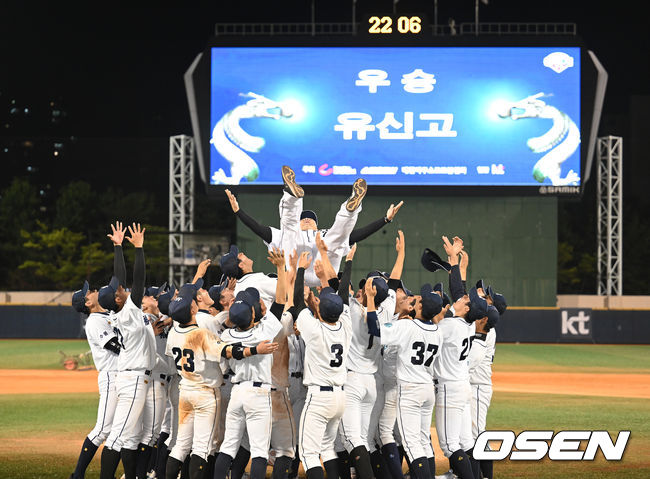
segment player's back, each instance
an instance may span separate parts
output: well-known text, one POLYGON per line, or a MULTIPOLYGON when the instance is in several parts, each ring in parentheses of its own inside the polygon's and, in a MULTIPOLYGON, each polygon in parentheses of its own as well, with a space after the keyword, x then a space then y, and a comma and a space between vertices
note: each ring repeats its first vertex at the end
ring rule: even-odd
POLYGON ((167 336, 167 354, 173 358, 176 369, 181 376, 180 389, 200 389, 205 387, 216 388, 222 384, 223 380, 222 372, 219 366, 222 348, 226 346, 219 338, 209 331, 196 325, 181 327, 178 323, 174 323, 167 336))
POLYGON ((403 319, 391 323, 387 323, 381 327, 381 340, 384 345, 397 348, 397 366, 396 375, 397 381, 422 384, 432 384, 434 372, 433 368, 434 360, 440 349, 441 339, 438 326, 432 322, 422 321, 418 319, 403 319))
POLYGON ((491 385, 492 367, 495 353, 496 333, 495 329, 493 327, 487 334, 484 341, 476 340, 472 341, 472 349, 470 355, 470 363, 473 355, 477 353, 483 354, 481 358, 475 366, 470 369, 470 384, 482 384, 491 385))
POLYGON ((347 361, 352 333, 351 329, 349 307, 345 305, 338 321, 334 323, 323 322, 313 316, 310 310, 306 308, 301 311, 296 321, 296 325, 305 344, 304 369, 304 378, 303 382, 305 386, 341 386, 345 384, 347 376, 347 361))
POLYGON ((261 299, 268 310, 274 302, 277 284, 277 278, 269 276, 262 272, 252 272, 244 275, 237 281, 233 293, 236 296, 239 292, 251 287, 257 289, 261 299))
POLYGON ((134 304, 129 295, 122 309, 115 315, 118 329, 118 338, 121 344, 121 350, 118 359, 118 367, 120 371, 129 370, 152 370, 156 362, 156 354, 155 335, 147 315, 143 313, 141 309, 134 304))
POLYGON ((113 328, 114 319, 109 312, 98 312, 90 314, 86 320, 85 330, 87 339, 90 347, 94 363, 97 371, 118 371, 118 355, 103 347, 107 342, 116 335, 113 328))
POLYGON ((467 323, 463 318, 455 317, 442 319, 438 324, 441 336, 441 350, 434 362, 434 373, 435 379, 442 382, 453 381, 469 381, 469 363, 468 358, 471 346, 471 340, 475 331, 475 327, 474 323, 467 323))

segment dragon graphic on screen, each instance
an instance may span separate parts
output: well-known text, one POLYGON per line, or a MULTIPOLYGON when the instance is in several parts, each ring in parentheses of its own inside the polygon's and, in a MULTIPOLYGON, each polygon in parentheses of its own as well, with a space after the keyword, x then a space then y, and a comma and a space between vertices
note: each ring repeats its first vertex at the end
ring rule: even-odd
POLYGON ((240 97, 251 98, 244 104, 238 106, 224 114, 214 127, 210 142, 221 156, 231 165, 229 175, 221 168, 213 173, 212 179, 213 183, 222 184, 237 185, 244 179, 249 182, 255 181, 259 176, 259 167, 255 160, 247 153, 258 153, 265 146, 265 138, 249 135, 240 125, 240 119, 269 118, 276 120, 283 118, 289 118, 293 115, 284 109, 280 103, 252 92, 240 93, 240 97))
POLYGON ((547 104, 541 98, 552 96, 538 93, 522 100, 508 104, 498 113, 501 118, 508 118, 515 120, 526 118, 536 118, 549 119, 553 122, 551 128, 541 136, 529 138, 526 145, 535 153, 545 153, 533 167, 533 178, 542 184, 547 177, 552 184, 557 186, 568 185, 579 185, 580 176, 571 169, 565 177, 561 177, 561 166, 576 150, 581 142, 579 129, 573 120, 566 114, 555 107, 547 104))

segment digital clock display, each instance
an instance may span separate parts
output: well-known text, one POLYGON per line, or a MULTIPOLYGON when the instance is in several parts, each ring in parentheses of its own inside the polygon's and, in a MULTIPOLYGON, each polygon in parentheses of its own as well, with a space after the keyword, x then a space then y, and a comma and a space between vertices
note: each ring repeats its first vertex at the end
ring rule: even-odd
POLYGON ((400 16, 396 17, 386 16, 371 16, 368 20, 368 33, 372 35, 382 35, 398 33, 399 34, 420 34, 423 30, 423 17, 415 15, 413 16, 400 16))

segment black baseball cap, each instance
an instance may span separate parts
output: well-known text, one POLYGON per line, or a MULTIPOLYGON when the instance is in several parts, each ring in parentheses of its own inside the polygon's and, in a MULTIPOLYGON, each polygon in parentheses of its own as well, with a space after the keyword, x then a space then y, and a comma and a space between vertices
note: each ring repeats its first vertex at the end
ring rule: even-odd
POLYGON ((487 301, 479 296, 476 288, 472 288, 469 292, 470 305, 470 309, 468 314, 466 320, 470 321, 474 321, 483 317, 487 316, 487 301))
POLYGON ((170 302, 168 310, 171 318, 181 324, 188 324, 191 320, 191 307, 192 301, 196 299, 196 293, 202 286, 202 280, 200 279, 195 283, 186 283, 180 288, 176 297, 173 301, 170 302))
POLYGON ((144 296, 151 296, 157 298, 165 291, 167 287, 167 283, 165 282, 160 286, 151 286, 146 288, 144 296))
POLYGON ((421 259, 421 263, 424 268, 429 271, 434 272, 442 269, 448 272, 452 271, 451 270, 451 265, 447 262, 442 260, 439 255, 430 249, 426 248, 423 253, 421 259))
POLYGON ((163 315, 169 316, 169 308, 171 300, 176 292, 176 288, 172 285, 171 289, 161 294, 158 298, 158 308, 163 315))
POLYGON ((245 329, 250 325, 252 318, 252 311, 255 301, 254 297, 248 292, 245 290, 239 292, 236 296, 234 301, 229 310, 229 319, 233 324, 241 329, 245 329))
POLYGON ((228 253, 221 256, 220 261, 220 266, 223 273, 224 274, 229 277, 237 277, 240 269, 238 257, 239 251, 237 245, 231 245, 228 253))
POLYGON ((440 283, 436 283, 433 287, 433 291, 438 292, 440 292, 442 298, 443 306, 444 307, 452 303, 447 293, 444 290, 444 286, 442 282, 438 282, 440 283))
POLYGON ((84 281, 84 283, 81 289, 74 292, 72 296, 72 306, 77 312, 82 313, 88 314, 90 313, 89 309, 85 306, 86 296, 89 289, 89 285, 88 281, 84 281))
POLYGON ((431 320, 442 310, 443 304, 443 300, 428 283, 421 287, 420 291, 422 308, 422 315, 424 319, 431 320))
POLYGON ((343 311, 344 307, 342 298, 330 287, 326 287, 321 290, 319 297, 319 312, 321 317, 324 321, 332 323, 337 321, 343 311))
POLYGON ((300 216, 300 220, 307 218, 309 218, 313 219, 316 224, 318 224, 318 220, 317 216, 315 212, 311 210, 303 210, 300 216))
POLYGON ((119 285, 119 281, 116 276, 112 276, 109 284, 104 286, 99 289, 98 294, 98 301, 101 307, 107 310, 115 311, 117 310, 117 306, 115 302, 115 294, 119 285))
POLYGON ((253 307, 255 315, 255 320, 258 321, 262 318, 261 307, 261 303, 259 291, 253 287, 249 287, 244 290, 249 294, 253 301, 253 307))
POLYGON ((487 292, 486 292, 488 296, 492 299, 493 304, 501 316, 503 315, 507 308, 507 304, 506 300, 504 296, 500 294, 495 292, 491 286, 488 286, 487 292))
POLYGON ((492 305, 488 305, 487 312, 487 318, 488 316, 487 325, 489 329, 491 329, 497 325, 500 315, 496 307, 492 305))

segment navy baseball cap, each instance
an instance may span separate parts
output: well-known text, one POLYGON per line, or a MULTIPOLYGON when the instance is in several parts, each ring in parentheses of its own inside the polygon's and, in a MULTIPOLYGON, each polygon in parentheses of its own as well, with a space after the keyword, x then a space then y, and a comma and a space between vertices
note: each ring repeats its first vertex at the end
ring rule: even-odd
POLYGON ((422 308, 422 315, 424 319, 431 320, 442 310, 443 304, 443 300, 428 283, 421 287, 420 291, 422 308))
POLYGON ((407 296, 414 296, 414 295, 405 285, 403 281, 403 280, 400 279, 400 284, 399 288, 401 288, 407 296))
POLYGON ((497 308, 492 305, 488 305, 487 316, 488 317, 487 324, 488 328, 491 329, 497 325, 500 315, 497 309, 497 308))
POLYGON ((376 290, 375 303, 378 307, 388 296, 388 289, 389 291, 388 285, 386 281, 383 277, 374 277, 372 281, 372 285, 374 286, 376 290))
POLYGON ((223 273, 224 274, 229 277, 237 277, 240 269, 238 257, 239 251, 237 245, 231 245, 229 252, 221 256, 220 261, 220 266, 223 273))
POLYGON ((319 297, 319 312, 321 317, 324 321, 332 323, 337 321, 343 311, 344 307, 342 298, 330 287, 326 287, 321 290, 319 297))
POLYGON ((369 272, 366 276, 366 278, 375 277, 382 277, 387 280, 389 279, 389 277, 388 273, 376 270, 369 272))
POLYGON ((101 307, 107 310, 115 311, 117 310, 117 306, 115 302, 115 294, 119 285, 119 279, 113 275, 108 285, 101 287, 98 292, 98 301, 101 307))
POLYGON ((444 287, 443 283, 439 282, 440 283, 436 283, 433 287, 433 291, 438 292, 440 292, 442 299, 444 308, 446 306, 452 303, 449 297, 445 291, 444 292, 444 287))
POLYGON ((448 272, 452 271, 451 270, 451 265, 447 262, 442 260, 439 255, 430 249, 426 248, 423 253, 421 259, 421 263, 424 268, 429 271, 434 272, 442 269, 448 272))
POLYGON ((300 220, 307 218, 309 218, 313 219, 316 224, 318 224, 318 220, 317 216, 315 212, 311 210, 303 210, 300 216, 300 220))
POLYGON ((89 289, 89 285, 88 281, 84 281, 82 289, 75 291, 72 296, 72 306, 77 312, 82 313, 88 314, 90 313, 88 309, 85 305, 86 295, 89 289))
POLYGON ((209 288, 208 290, 208 294, 212 299, 215 303, 219 303, 221 296, 221 292, 226 288, 226 284, 217 284, 219 285, 214 285, 209 288))
POLYGON ((481 288, 487 295, 487 287, 486 287, 484 282, 483 279, 479 279, 476 283, 475 287, 478 289, 481 288))
POLYGON ((492 300, 494 307, 496 308, 500 315, 503 315, 507 308, 507 304, 506 300, 504 296, 495 292, 491 286, 488 286, 487 294, 492 300))
POLYGON ((262 318, 261 307, 261 303, 259 291, 253 287, 249 287, 244 290, 249 294, 253 301, 253 307, 255 315, 255 320, 258 321, 262 318))
POLYGON ((229 310, 229 319, 233 324, 241 329, 245 329, 250 325, 252 318, 252 310, 254 306, 255 300, 253 296, 248 291, 244 290, 239 292, 236 296, 234 301, 229 310))
POLYGON ((170 303, 173 297, 176 292, 175 286, 172 286, 169 290, 161 294, 158 298, 158 307, 161 313, 169 317, 169 309, 170 303))
POLYGON ((469 292, 470 305, 470 309, 468 314, 466 320, 470 321, 474 321, 483 317, 487 316, 487 301, 479 296, 476 288, 472 288, 469 292))
POLYGON ((144 296, 151 296, 156 298, 160 296, 166 289, 167 288, 167 284, 165 281, 161 286, 157 287, 158 286, 151 286, 146 288, 144 296))
POLYGON ((202 279, 196 282, 198 283, 187 283, 181 286, 175 299, 169 303, 169 309, 168 307, 169 315, 174 320, 181 324, 186 324, 190 322, 192 318, 191 315, 191 307, 192 301, 196 299, 196 294, 202 285, 202 279))

